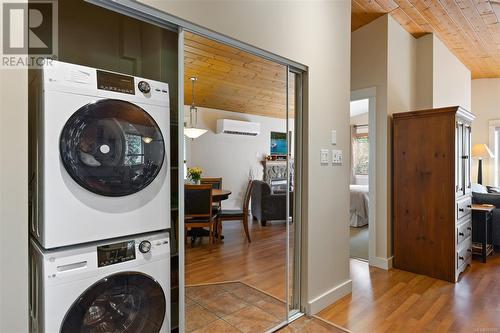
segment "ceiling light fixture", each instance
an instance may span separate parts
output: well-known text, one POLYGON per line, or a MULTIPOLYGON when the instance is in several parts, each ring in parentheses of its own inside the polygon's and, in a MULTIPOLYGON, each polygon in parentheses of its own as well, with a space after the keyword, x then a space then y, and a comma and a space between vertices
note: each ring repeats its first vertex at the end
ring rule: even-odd
POLYGON ((184 135, 189 138, 194 139, 206 133, 208 131, 205 129, 197 128, 197 114, 198 110, 195 106, 195 83, 198 79, 195 77, 191 77, 190 79, 192 83, 192 102, 190 107, 189 116, 189 121, 188 125, 184 127, 184 135))

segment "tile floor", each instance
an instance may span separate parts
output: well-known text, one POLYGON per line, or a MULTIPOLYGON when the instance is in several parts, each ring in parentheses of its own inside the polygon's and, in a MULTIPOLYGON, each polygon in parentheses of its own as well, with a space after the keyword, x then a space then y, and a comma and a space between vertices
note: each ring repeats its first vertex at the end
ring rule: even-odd
POLYGON ((345 333, 349 331, 336 327, 320 319, 313 317, 309 318, 303 315, 302 317, 294 321, 287 326, 283 328, 278 331, 280 333, 345 333))
MULTIPOLYGON (((186 333, 206 333, 213 332, 227 333, 265 332, 283 321, 285 317, 285 307, 282 301, 241 282, 230 282, 217 284, 190 286, 186 288, 186 333)), ((345 332, 318 319, 302 317, 279 331, 281 332, 345 332)))

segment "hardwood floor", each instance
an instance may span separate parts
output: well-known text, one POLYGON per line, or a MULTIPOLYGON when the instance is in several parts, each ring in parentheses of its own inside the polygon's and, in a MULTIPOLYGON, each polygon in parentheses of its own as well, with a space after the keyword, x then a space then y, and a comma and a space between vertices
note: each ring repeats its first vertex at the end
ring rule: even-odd
MULTIPOLYGON (((345 297, 318 314, 320 318, 355 332, 500 332, 500 254, 496 254, 484 265, 476 259, 456 284, 396 269, 388 271, 370 267, 364 262, 357 260, 351 260, 351 275, 353 283, 353 293, 345 297)), ((186 245, 186 285, 192 285, 217 282, 241 281, 284 300, 285 247, 285 226, 283 222, 273 222, 264 227, 255 222, 250 224, 252 243, 246 243, 240 221, 225 222, 223 234, 227 237, 222 245, 215 245, 209 254, 205 238, 201 244, 197 242, 194 248, 186 245)))
POLYGON ((198 239, 193 247, 186 243, 186 258, 185 269, 186 285, 192 285, 208 283, 236 281, 240 281, 255 287, 280 299, 285 300, 285 223, 277 221, 270 222, 264 227, 255 221, 249 221, 249 226, 252 242, 248 244, 240 221, 225 221, 223 225, 223 234, 225 238, 222 243, 214 245, 211 252, 208 251, 206 237, 200 243, 198 239))
POLYGON ((366 263, 356 260, 351 260, 351 275, 353 283, 353 292, 318 314, 319 317, 355 332, 500 332, 500 254, 488 258, 488 263, 482 264, 476 259, 456 284, 396 269, 387 271, 376 268, 370 268, 366 263))

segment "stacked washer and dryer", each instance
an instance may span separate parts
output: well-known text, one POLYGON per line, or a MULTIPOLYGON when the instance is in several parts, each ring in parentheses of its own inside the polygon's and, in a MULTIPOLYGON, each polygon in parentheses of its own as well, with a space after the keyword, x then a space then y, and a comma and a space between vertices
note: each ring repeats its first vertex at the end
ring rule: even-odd
POLYGON ((88 67, 54 61, 50 65, 36 71, 30 79, 30 312, 31 331, 47 333, 100 332, 170 332, 170 246, 169 242, 170 214, 169 129, 170 112, 168 84, 88 67))

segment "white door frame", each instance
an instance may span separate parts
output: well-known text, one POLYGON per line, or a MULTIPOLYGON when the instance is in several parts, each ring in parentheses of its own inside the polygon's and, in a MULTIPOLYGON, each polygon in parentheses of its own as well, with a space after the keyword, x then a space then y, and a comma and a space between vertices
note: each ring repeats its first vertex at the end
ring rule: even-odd
POLYGON ((368 226, 369 228, 369 265, 373 266, 377 266, 376 253, 376 175, 376 144, 377 140, 376 123, 376 90, 375 86, 370 88, 360 89, 351 91, 351 101, 367 99, 369 100, 369 121, 368 125, 369 139, 369 214, 368 218, 369 222, 368 226))

